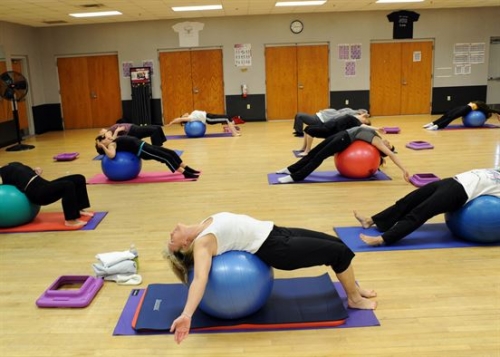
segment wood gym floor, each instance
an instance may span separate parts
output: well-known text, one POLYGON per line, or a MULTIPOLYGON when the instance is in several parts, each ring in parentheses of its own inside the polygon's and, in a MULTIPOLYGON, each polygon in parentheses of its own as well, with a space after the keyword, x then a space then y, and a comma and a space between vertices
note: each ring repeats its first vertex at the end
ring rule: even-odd
MULTIPOLYGON (((487 247, 358 253, 353 262, 358 282, 377 291, 379 327, 214 334, 191 334, 182 345, 175 345, 172 335, 129 337, 114 337, 112 333, 131 288, 107 281, 90 306, 82 309, 42 309, 36 307, 35 301, 55 279, 62 275, 92 275, 95 254, 126 249, 135 243, 140 255, 140 273, 143 278, 141 289, 152 283, 177 283, 160 252, 176 222, 198 222, 210 214, 221 211, 244 213, 285 226, 300 226, 333 234, 333 226, 354 226, 353 208, 367 215, 377 212, 415 188, 403 180, 400 171, 390 160, 383 169, 393 180, 387 181, 311 184, 303 185, 267 185, 267 175, 296 161, 291 151, 300 147, 302 139, 292 136, 292 122, 288 121, 247 123, 241 126, 243 135, 239 137, 169 140, 164 146, 184 151, 182 158, 190 166, 204 171, 197 182, 126 185, 88 185, 93 210, 110 212, 97 228, 93 231, 0 234, 0 270, 2 286, 0 293, 0 355, 7 357, 83 356, 115 357, 170 356, 284 356, 288 357, 351 356, 500 356, 500 247, 487 247)), ((374 117, 373 124, 379 126, 400 126, 401 134, 385 136, 398 147, 399 157, 411 173, 433 173, 442 178, 471 169, 500 165, 500 129, 448 130, 432 132, 422 129, 422 125, 432 120, 432 116, 374 117), (436 147, 432 150, 415 151, 405 148, 405 144, 415 140, 428 141, 436 147)), ((23 152, 0 151, 0 166, 14 160, 45 168, 44 176, 51 179, 70 173, 82 173, 88 178, 101 171, 93 145, 98 129, 90 129, 47 133, 23 141, 35 145, 35 149, 23 152), (68 162, 53 162, 52 157, 60 152, 80 152, 78 160, 68 162)), ((324 266, 288 272, 275 270, 276 278, 320 275, 328 271, 324 266)), ((160 171, 166 169, 157 162, 143 162, 143 171, 160 171)), ((168 135, 183 134, 180 126, 164 128, 168 135)), ((59 202, 41 209, 56 212, 61 211, 59 202)), ((334 169, 332 158, 324 162, 320 170, 334 169)), ((208 126, 208 132, 222 132, 221 126, 208 126)), ((429 223, 444 222, 444 216, 437 216, 429 223)))

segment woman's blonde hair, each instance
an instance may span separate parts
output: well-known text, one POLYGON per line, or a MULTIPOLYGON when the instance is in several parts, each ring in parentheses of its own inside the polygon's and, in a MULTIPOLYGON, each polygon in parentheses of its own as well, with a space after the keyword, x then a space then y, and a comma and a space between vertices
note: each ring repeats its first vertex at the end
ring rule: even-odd
POLYGON ((175 252, 170 252, 167 247, 163 251, 163 257, 171 264, 171 268, 174 273, 184 284, 188 284, 188 270, 193 267, 194 263, 192 245, 191 245, 189 249, 183 252, 179 251, 175 252))

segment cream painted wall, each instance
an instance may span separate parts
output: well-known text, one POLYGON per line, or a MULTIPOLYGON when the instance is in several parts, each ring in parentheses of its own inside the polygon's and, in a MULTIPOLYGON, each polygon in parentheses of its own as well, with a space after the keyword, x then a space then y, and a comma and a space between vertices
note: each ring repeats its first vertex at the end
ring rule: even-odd
MULTIPOLYGON (((384 41, 392 39, 392 25, 386 18, 387 12, 361 12, 353 13, 310 14, 194 19, 190 20, 205 23, 204 29, 200 33, 200 47, 219 47, 223 48, 224 62, 225 95, 239 94, 241 83, 246 83, 251 94, 265 94, 264 49, 266 45, 320 42, 328 42, 331 48, 330 59, 330 89, 334 91, 341 90, 368 90, 370 85, 369 71, 370 41, 384 41), (362 58, 357 64, 357 73, 355 77, 345 77, 343 73, 343 63, 336 59, 337 44, 347 44, 358 43, 362 45, 362 58), (252 66, 244 73, 234 66, 234 44, 249 43, 252 47, 252 66), (297 18, 303 21, 305 28, 300 35, 293 35, 289 29, 290 22, 297 18)), ((174 21, 156 21, 80 26, 68 26, 44 28, 32 28, 0 22, 0 41, 8 55, 14 54, 28 56, 34 105, 59 102, 57 71, 54 60, 59 56, 72 56, 105 53, 117 53, 120 61, 133 61, 136 66, 141 66, 143 60, 154 60, 156 74, 153 78, 153 98, 161 98, 158 71, 158 50, 179 49, 179 39, 172 26, 184 20, 174 21)), ((414 25, 414 39, 431 39, 435 41, 434 73, 434 87, 473 85, 487 85, 488 53, 484 64, 473 65, 471 76, 453 76, 453 47, 456 42, 484 42, 488 51, 490 37, 500 35, 498 20, 500 16, 500 7, 491 8, 436 10, 419 11, 420 19, 414 25)), ((130 79, 122 77, 121 81, 122 99, 130 99, 130 79)))

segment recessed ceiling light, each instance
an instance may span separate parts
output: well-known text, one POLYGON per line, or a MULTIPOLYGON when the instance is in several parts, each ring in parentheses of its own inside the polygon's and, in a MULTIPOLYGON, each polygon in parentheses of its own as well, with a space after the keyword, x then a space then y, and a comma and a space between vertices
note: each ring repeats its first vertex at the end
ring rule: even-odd
POLYGON ((176 12, 187 11, 195 11, 214 10, 220 10, 223 8, 222 5, 205 5, 203 6, 188 6, 172 7, 172 10, 176 12))
POLYGON ((418 2, 422 2, 425 0, 377 0, 376 3, 403 3, 418 2))
POLYGON ((122 15, 122 13, 118 11, 101 11, 99 12, 93 12, 79 13, 75 13, 69 14, 70 16, 79 18, 92 17, 114 16, 118 15, 122 15))
POLYGON ((325 1, 327 0, 322 0, 318 1, 290 1, 278 2, 274 5, 277 7, 284 7, 303 6, 309 6, 322 5, 327 2, 325 1))

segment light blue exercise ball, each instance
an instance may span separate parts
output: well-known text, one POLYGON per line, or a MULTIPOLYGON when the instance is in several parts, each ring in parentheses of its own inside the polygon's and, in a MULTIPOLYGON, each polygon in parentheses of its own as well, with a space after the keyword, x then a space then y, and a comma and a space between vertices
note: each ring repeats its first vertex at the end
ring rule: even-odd
POLYGON ((464 126, 469 127, 483 127, 487 119, 483 112, 476 110, 474 110, 470 112, 465 116, 461 118, 464 126))
POLYGON ((13 185, 4 185, 0 185, 0 227, 5 228, 14 227, 26 224, 34 220, 40 210, 40 206, 34 204, 29 201, 25 194, 20 191, 13 185))
POLYGON ((476 198, 470 201, 460 209, 445 214, 446 223, 451 232, 456 236, 465 240, 482 243, 495 243, 500 242, 500 198, 490 195, 484 195, 476 198))
MULTIPOLYGON (((274 276, 273 269, 256 256, 250 253, 242 251, 230 251, 213 258, 211 270, 209 274, 209 278, 203 298, 199 306, 202 311, 212 316, 222 319, 238 319, 252 314, 256 312, 265 305, 271 293, 274 282, 274 276)), ((193 270, 188 273, 189 283, 191 283, 193 278, 193 270)))
POLYGON ((205 135, 206 130, 206 126, 203 122, 199 121, 189 121, 191 122, 187 122, 184 126, 184 130, 187 136, 191 138, 195 138, 202 137, 205 135))

